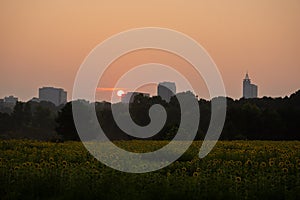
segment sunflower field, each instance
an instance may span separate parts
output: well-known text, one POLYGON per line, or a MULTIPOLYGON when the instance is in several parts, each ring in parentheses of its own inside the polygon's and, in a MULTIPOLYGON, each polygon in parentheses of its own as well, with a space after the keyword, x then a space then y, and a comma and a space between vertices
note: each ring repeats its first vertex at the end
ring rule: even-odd
MULTIPOLYGON (((0 140, 0 199, 7 199, 300 199, 300 142, 294 141, 289 142, 261 141, 220 141, 208 155, 202 159, 197 156, 202 142, 194 142, 188 150, 178 160, 167 167, 154 172, 136 174, 120 172, 106 166, 93 157, 84 147, 82 143, 78 142, 55 143, 25 140, 0 140)), ((134 152, 146 152, 158 149, 166 145, 168 141, 120 141, 115 143, 118 147, 134 152)))

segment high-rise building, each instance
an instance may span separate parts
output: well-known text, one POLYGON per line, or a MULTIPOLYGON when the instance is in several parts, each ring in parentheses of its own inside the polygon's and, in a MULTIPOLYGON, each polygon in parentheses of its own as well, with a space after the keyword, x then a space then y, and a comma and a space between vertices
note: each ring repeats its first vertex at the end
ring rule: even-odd
POLYGON ((10 104, 15 105, 17 103, 18 99, 17 97, 11 96, 7 96, 9 97, 4 97, 4 101, 6 104, 10 104))
POLYGON ((243 97, 246 99, 253 98, 257 98, 258 96, 258 89, 257 85, 251 83, 251 78, 250 80, 249 76, 247 72, 245 78, 243 81, 243 97))
POLYGON ((162 97, 161 98, 167 102, 170 102, 171 97, 175 95, 176 93, 176 86, 174 82, 162 82, 158 84, 157 92, 158 96, 162 97))
POLYGON ((51 102, 57 106, 62 105, 60 104, 65 104, 67 101, 67 92, 60 88, 48 87, 42 87, 44 88, 39 88, 39 101, 47 101, 51 102))
POLYGON ((137 95, 142 95, 143 97, 147 97, 151 96, 147 93, 135 92, 127 92, 127 93, 122 95, 121 100, 122 103, 133 103, 134 99, 137 95))

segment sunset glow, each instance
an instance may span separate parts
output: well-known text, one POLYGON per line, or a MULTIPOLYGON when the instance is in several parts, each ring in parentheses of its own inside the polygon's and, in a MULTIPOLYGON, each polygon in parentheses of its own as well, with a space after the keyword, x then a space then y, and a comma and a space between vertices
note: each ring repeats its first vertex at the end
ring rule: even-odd
MULTIPOLYGON (((173 29, 188 35, 204 47, 217 65, 224 80, 226 91, 230 97, 237 98, 242 97, 242 80, 247 70, 249 71, 253 80, 259 87, 259 96, 282 96, 289 95, 300 88, 299 76, 300 72, 300 25, 300 1, 296 0, 277 1, 269 0, 262 1, 258 0, 248 1, 233 0, 225 1, 191 1, 187 2, 178 0, 154 1, 146 1, 134 0, 129 3, 125 1, 94 1, 86 4, 80 1, 37 1, 29 0, 25 2, 3 0, 0 4, 0 24, 1 28, 0 37, 0 96, 16 95, 22 100, 28 100, 37 94, 37 88, 49 85, 63 88, 69 93, 68 97, 72 96, 73 83, 78 69, 90 51, 100 43, 115 34, 128 29, 151 26, 173 29)), ((117 78, 137 63, 153 62, 152 59, 161 61, 171 66, 177 65, 188 74, 194 74, 189 65, 183 59, 173 59, 165 53, 157 52, 136 53, 122 58, 113 65, 113 70, 105 72, 106 76, 97 89, 97 93, 103 93, 98 100, 110 100, 109 91, 114 91, 113 87, 117 78)), ((193 80, 197 87, 197 95, 208 99, 205 84, 198 84, 193 80)), ((151 95, 156 93, 155 88, 148 91, 151 95)))
POLYGON ((124 88, 97 88, 98 93, 99 92, 104 91, 119 91, 117 92, 124 90, 124 88))

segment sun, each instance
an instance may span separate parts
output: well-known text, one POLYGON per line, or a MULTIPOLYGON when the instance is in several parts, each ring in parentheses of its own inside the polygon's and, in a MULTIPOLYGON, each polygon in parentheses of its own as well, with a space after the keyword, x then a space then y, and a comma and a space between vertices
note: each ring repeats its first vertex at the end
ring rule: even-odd
POLYGON ((117 92, 117 96, 121 97, 124 93, 125 94, 126 93, 122 90, 118 90, 117 92))

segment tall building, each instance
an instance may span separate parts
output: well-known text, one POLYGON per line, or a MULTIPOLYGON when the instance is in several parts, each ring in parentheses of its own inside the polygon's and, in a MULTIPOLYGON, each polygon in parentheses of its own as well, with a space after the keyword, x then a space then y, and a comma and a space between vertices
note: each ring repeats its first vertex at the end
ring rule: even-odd
POLYGON ((143 97, 147 97, 151 96, 147 93, 135 92, 127 92, 127 93, 122 95, 121 100, 122 103, 133 103, 135 96, 140 95, 142 95, 143 97))
POLYGON ((157 92, 158 96, 162 97, 161 98, 167 102, 170 102, 171 97, 175 95, 176 93, 176 86, 174 82, 162 82, 158 84, 157 92))
POLYGON ((253 98, 257 98, 258 96, 258 89, 257 85, 253 84, 251 84, 251 78, 250 80, 249 76, 247 72, 245 78, 243 81, 243 97, 246 99, 253 98))
POLYGON ((11 96, 7 96, 9 97, 4 97, 4 102, 7 104, 15 105, 17 103, 18 99, 17 97, 11 96))
POLYGON ((65 104, 67 101, 67 92, 60 88, 48 87, 42 87, 44 88, 39 88, 39 101, 47 101, 51 102, 57 106, 62 105, 60 104, 65 104))

